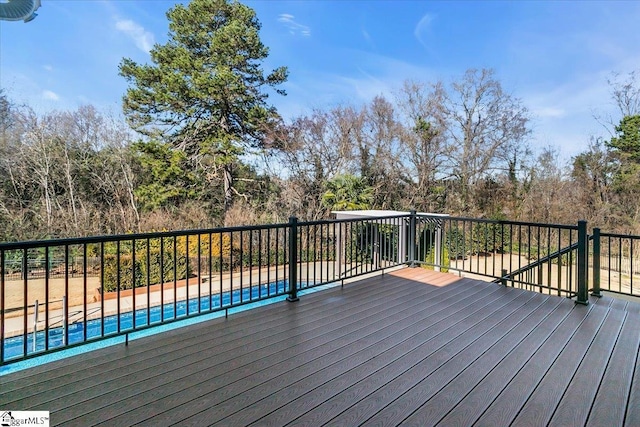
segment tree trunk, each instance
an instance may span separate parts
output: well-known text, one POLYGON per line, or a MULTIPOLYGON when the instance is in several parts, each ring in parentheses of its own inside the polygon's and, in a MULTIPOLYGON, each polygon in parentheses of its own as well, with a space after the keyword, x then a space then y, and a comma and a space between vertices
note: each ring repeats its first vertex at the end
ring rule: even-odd
POLYGON ((225 164, 223 169, 224 177, 224 212, 226 213, 232 205, 233 199, 233 181, 232 168, 230 164, 225 164))

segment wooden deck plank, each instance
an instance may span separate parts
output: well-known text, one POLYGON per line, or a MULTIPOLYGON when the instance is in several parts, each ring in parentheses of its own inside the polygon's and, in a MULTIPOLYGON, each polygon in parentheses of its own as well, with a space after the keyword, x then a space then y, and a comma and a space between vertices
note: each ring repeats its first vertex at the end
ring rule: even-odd
MULTIPOLYGON (((152 339, 139 343, 135 340, 122 353, 119 358, 108 360, 100 364, 93 362, 90 366, 86 366, 81 362, 73 374, 77 384, 65 382, 65 392, 70 394, 83 388, 89 388, 98 383, 102 383, 104 391, 104 375, 115 374, 112 378, 117 387, 121 379, 132 380, 131 375, 136 374, 147 376, 154 369, 165 369, 160 365, 173 363, 177 360, 192 357, 204 357, 201 350, 212 345, 227 346, 227 350, 232 352, 236 346, 245 346, 244 340, 248 339, 252 341, 269 338, 277 341, 278 334, 287 337, 289 327, 282 320, 282 312, 268 307, 264 307, 262 321, 256 326, 251 318, 245 322, 235 318, 231 321, 218 319, 197 328, 198 333, 185 335, 184 339, 172 340, 164 345, 155 343, 164 343, 164 339, 160 341, 152 339), (172 352, 167 352, 167 346, 175 347, 172 352), (119 360, 127 362, 122 365, 119 360), (154 347, 150 347, 147 343, 151 343, 154 347), (75 389, 73 385, 82 387, 75 389), (247 326, 251 332, 247 332, 247 326)), ((379 297, 384 294, 385 298, 403 300, 411 291, 400 288, 391 294, 381 291, 361 294, 362 303, 355 311, 378 310, 382 304, 379 297)), ((22 395, 27 397, 32 405, 47 402, 38 399, 38 393, 49 393, 53 390, 43 382, 36 386, 32 385, 21 387, 22 392, 15 390, 16 399, 22 395)), ((306 305, 305 321, 316 322, 324 318, 325 304, 320 303, 318 308, 311 304, 306 305)), ((349 317, 354 311, 349 304, 331 300, 338 319, 349 317), (336 313, 339 306, 345 308, 340 314, 336 313)), ((49 375, 42 379, 53 380, 49 375)))
POLYGON ((549 370, 514 421, 515 424, 527 422, 532 422, 536 425, 547 425, 553 417, 557 419, 555 425, 568 426, 581 425, 585 423, 602 377, 602 373, 613 350, 616 339, 620 332, 625 315, 624 308, 626 304, 622 303, 620 307, 614 302, 601 325, 593 337, 585 331, 578 331, 571 339, 549 370))
MULTIPOLYGON (((433 353, 436 349, 437 338, 434 334, 433 326, 425 322, 421 331, 409 332, 414 334, 407 337, 405 343, 411 343, 411 347, 392 348, 391 351, 376 347, 377 353, 364 360, 357 366, 349 370, 336 370, 324 376, 324 381, 317 385, 299 384, 299 390, 284 389, 280 398, 275 401, 270 397, 254 407, 247 408, 220 422, 219 425, 244 425, 259 420, 260 425, 284 425, 292 421, 299 425, 319 425, 317 420, 313 419, 312 409, 320 413, 320 419, 327 419, 327 412, 317 408, 329 399, 343 402, 356 401, 364 392, 372 390, 370 382, 386 383, 388 379, 399 375, 425 353, 433 353), (358 384, 359 392, 348 386, 352 384, 358 384), (335 396, 336 392, 346 388, 342 395, 348 396, 335 396), (304 419, 294 420, 304 413, 304 419), (310 391, 302 394, 303 388, 310 391)), ((440 339, 452 342, 464 332, 455 330, 440 331, 440 339)), ((515 299, 508 302, 502 298, 491 302, 499 306, 502 303, 510 305, 515 299)), ((490 318, 486 323, 489 328, 491 323, 490 318)), ((483 301, 477 301, 474 305, 483 303, 483 301)), ((340 405, 331 405, 332 409, 340 405)))
MULTIPOLYGON (((310 322, 296 309, 285 311, 295 317, 297 329, 283 334, 278 342, 273 343, 273 338, 265 339, 272 344, 263 348, 254 344, 262 341, 258 340, 248 345, 224 351, 224 345, 216 347, 219 353, 201 352, 196 363, 187 367, 181 366, 175 367, 168 372, 162 372, 152 378, 145 378, 129 387, 123 392, 119 388, 108 394, 102 394, 81 404, 65 409, 65 416, 83 416, 88 419, 87 409, 98 405, 112 416, 130 409, 134 409, 144 420, 145 414, 150 407, 137 407, 142 403, 162 399, 154 408, 158 411, 166 409, 166 404, 174 399, 183 399, 190 395, 182 391, 191 387, 197 388, 199 393, 204 389, 203 384, 214 378, 217 385, 222 385, 241 380, 252 372, 274 372, 269 367, 279 363, 282 358, 290 359, 292 350, 301 353, 312 350, 324 344, 324 340, 331 341, 342 336, 346 336, 351 328, 377 328, 377 324, 371 324, 382 306, 393 310, 396 306, 407 312, 407 317, 414 313, 410 308, 415 302, 406 303, 406 298, 399 298, 397 304, 390 304, 386 298, 378 298, 373 308, 363 304, 355 310, 337 306, 327 320, 310 322), (135 398, 136 408, 131 408, 129 401, 135 398), (211 365, 210 357, 215 356, 215 365, 211 365), (205 368, 207 373, 206 377, 201 374, 205 368), (279 355, 286 352, 286 356, 279 355)), ((458 287, 451 287, 444 291, 438 292, 452 293, 451 299, 455 300, 469 288, 461 281, 458 287)), ((433 290, 420 285, 420 292, 427 296, 433 290)), ((292 326, 286 317, 281 319, 283 324, 292 326)), ((403 288, 407 286, 407 282, 400 282, 396 285, 403 288)), ((239 342, 246 344, 246 340, 239 334, 239 342)), ((392 286, 387 286, 387 292, 395 292, 392 286)), ((407 291, 415 295, 416 289, 407 291)), ((133 419, 134 414, 128 414, 129 419, 133 419)))
MULTIPOLYGON (((492 404, 501 401, 499 397, 507 386, 522 369, 526 361, 534 357, 537 352, 553 345, 548 343, 551 339, 559 341, 566 339, 571 336, 578 323, 584 320, 593 307, 576 307, 572 301, 561 298, 561 303, 557 309, 520 342, 512 352, 508 354, 466 395, 459 402, 438 424, 443 426, 458 425, 473 425, 492 404)), ((516 411, 521 407, 514 403, 511 408, 505 408, 509 410, 516 411)), ((508 397, 507 404, 511 404, 511 397, 508 397)))
POLYGON ((8 402, 13 410, 36 409, 51 411, 52 425, 206 425, 371 425, 492 425, 553 423, 572 425, 640 425, 640 304, 603 297, 586 308, 568 300, 419 268, 407 268, 303 296, 299 303, 277 303, 132 341, 128 347, 119 345, 0 377, 0 408, 8 402))
MULTIPOLYGON (((403 421, 403 425, 412 425, 429 426, 438 424, 446 415, 454 409, 461 400, 474 388, 506 357, 517 348, 527 336, 540 327, 542 323, 554 317, 559 319, 562 312, 560 308, 562 299, 539 295, 536 301, 540 300, 540 305, 525 316, 523 315, 502 337, 470 364, 459 372, 457 376, 430 399, 426 399, 420 408, 403 421)), ((460 425, 455 423, 447 425, 460 425)))
MULTIPOLYGON (((209 377, 214 377, 218 374, 228 373, 230 366, 238 369, 257 360, 263 363, 277 363, 277 353, 297 345, 299 351, 305 350, 307 346, 316 346, 322 343, 317 338, 323 335, 330 335, 332 331, 346 328, 350 325, 357 328, 360 323, 365 327, 385 303, 384 299, 375 299, 368 302, 362 298, 362 304, 355 310, 349 305, 335 304, 333 316, 328 322, 323 322, 321 318, 309 318, 296 307, 268 307, 281 312, 280 321, 284 329, 280 333, 266 337, 260 337, 261 332, 248 336, 251 343, 247 344, 247 332, 239 331, 233 334, 234 339, 226 343, 217 343, 210 349, 201 350, 197 355, 188 359, 189 365, 184 365, 179 358, 177 364, 163 365, 163 370, 158 371, 151 377, 144 375, 135 375, 132 383, 127 385, 124 392, 121 381, 112 381, 108 383, 115 388, 104 394, 104 385, 95 391, 99 394, 88 399, 84 399, 85 395, 79 396, 81 400, 72 406, 65 409, 65 417, 72 417, 78 414, 86 414, 86 410, 97 403, 104 408, 117 403, 120 409, 126 408, 127 400, 140 393, 150 396, 167 393, 172 389, 179 390, 190 383, 186 382, 191 377, 200 378, 202 369, 206 369, 209 377), (289 322, 286 315, 294 316, 300 330, 295 335, 291 334, 289 322), (211 363, 211 357, 215 357, 215 363, 211 363)), ((407 294, 402 293, 397 304, 401 306, 407 294)), ((66 399, 60 399, 58 403, 64 407, 66 399)), ((387 290, 396 295, 392 285, 387 290)), ((257 322, 252 328, 261 328, 257 322)), ((425 293, 435 290, 424 288, 425 293)), ((410 294, 412 290, 402 289, 410 294)), ((402 282, 398 287, 405 288, 402 282)), ((450 290, 456 293, 456 287, 450 290)))
MULTIPOLYGON (((595 426, 619 426, 624 424, 626 408, 620 404, 629 398, 635 363, 638 356, 640 344, 640 313, 631 311, 627 315, 613 352, 604 372, 603 380, 599 388, 586 425, 595 426)), ((640 419, 636 423, 632 425, 640 425, 640 419)))
POLYGON ((479 426, 486 426, 509 425, 527 402, 546 373, 560 355, 569 341, 573 338, 578 330, 582 331, 583 336, 594 335, 604 320, 609 310, 609 306, 599 305, 594 305, 587 307, 576 305, 573 311, 535 353, 531 354, 530 358, 520 361, 521 368, 483 415, 473 424, 479 426))
MULTIPOLYGON (((636 357, 631 388, 628 396, 627 407, 624 423, 624 427, 634 427, 640 425, 640 350, 637 351, 636 357)), ((635 333, 640 334, 640 330, 636 329, 635 333)), ((640 307, 640 303, 636 306, 640 307)))
POLYGON ((529 299, 522 300, 519 296, 508 306, 485 306, 482 314, 474 316, 475 325, 465 328, 465 332, 395 378, 371 392, 355 405, 347 399, 343 399, 343 408, 346 403, 347 409, 331 420, 327 425, 353 425, 357 423, 394 425, 398 424, 427 399, 440 389, 483 352, 503 336, 511 323, 517 323, 520 311, 525 314, 535 308, 535 304, 528 304, 529 299), (517 310, 511 311, 515 305, 519 305, 517 310))
MULTIPOLYGON (((143 425, 154 425, 158 422, 151 417, 163 413, 163 422, 184 421, 190 416, 222 402, 226 403, 214 409, 223 417, 229 414, 225 411, 234 411, 238 406, 242 408, 247 404, 245 399, 258 400, 282 388, 290 386, 303 379, 305 385, 309 385, 310 376, 330 365, 339 363, 338 367, 342 369, 364 357, 373 357, 380 347, 380 340, 379 327, 374 327, 369 337, 358 333, 346 337, 344 342, 336 343, 322 350, 309 354, 308 358, 316 362, 311 363, 299 353, 279 364, 278 369, 254 372, 247 384, 236 384, 221 390, 211 386, 199 387, 191 396, 191 401, 182 401, 183 397, 179 395, 177 402, 171 395, 154 408, 136 412, 149 418, 143 425), (242 394, 249 383, 252 387, 252 392, 246 395, 242 394), (364 347, 365 351, 358 354, 358 349, 364 347), (353 348, 345 346, 353 342, 353 348)), ((437 314, 442 305, 460 305, 469 304, 467 296, 461 297, 456 294, 441 301, 435 299, 430 303, 422 303, 423 308, 411 317, 406 318, 406 324, 397 323, 395 314, 385 317, 387 322, 391 322, 395 327, 390 328, 389 334, 393 336, 399 326, 408 327, 415 323, 422 316, 438 319, 437 314)), ((217 418, 210 414, 208 424, 217 418)), ((315 375, 322 380, 325 374, 315 375)), ((402 338, 401 334, 393 339, 402 338)))

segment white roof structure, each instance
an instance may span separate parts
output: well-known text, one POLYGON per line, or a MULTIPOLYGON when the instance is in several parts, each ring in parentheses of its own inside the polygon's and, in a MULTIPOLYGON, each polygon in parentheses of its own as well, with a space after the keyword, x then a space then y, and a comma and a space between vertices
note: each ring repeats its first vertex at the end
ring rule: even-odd
MULTIPOLYGON (((409 215, 411 213, 408 211, 384 210, 354 210, 352 211, 332 211, 331 213, 336 215, 336 219, 349 219, 372 218, 395 216, 405 215, 409 215)), ((439 214, 418 212, 419 215, 441 216, 445 217, 449 215, 445 214, 439 214)))
MULTIPOLYGON (((385 210, 354 210, 352 211, 332 211, 331 213, 335 215, 337 220, 366 219, 370 219, 372 223, 378 223, 377 218, 382 218, 408 215, 412 212, 407 211, 385 210)), ((387 225, 393 225, 398 228, 397 260, 402 260, 406 259, 407 251, 407 242, 409 238, 407 227, 401 226, 407 224, 406 219, 402 221, 396 221, 392 224, 384 224, 387 225)), ((419 215, 430 215, 425 221, 437 224, 439 230, 436 234, 435 251, 435 259, 441 259, 442 241, 442 230, 439 226, 440 220, 433 217, 448 217, 448 214, 416 213, 419 215)), ((339 234, 337 253, 342 253, 343 249, 342 236, 339 234)), ((434 269, 440 272, 440 267, 435 265, 434 269)), ((379 247, 374 250, 379 250, 379 247)))
POLYGON ((8 2, 0 1, 0 20, 15 21, 24 20, 24 22, 28 22, 34 19, 38 15, 34 12, 41 6, 41 0, 8 0, 8 2))

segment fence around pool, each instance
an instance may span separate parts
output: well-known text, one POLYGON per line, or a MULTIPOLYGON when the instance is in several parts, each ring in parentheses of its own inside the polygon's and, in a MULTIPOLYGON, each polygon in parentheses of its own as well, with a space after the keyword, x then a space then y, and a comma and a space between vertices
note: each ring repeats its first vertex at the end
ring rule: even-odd
POLYGON ((300 290, 351 279, 403 265, 418 266, 439 271, 466 275, 541 292, 574 298, 581 303, 588 303, 588 288, 597 296, 603 291, 640 297, 636 283, 640 260, 637 254, 640 237, 602 233, 596 228, 590 236, 583 220, 576 225, 545 224, 451 217, 443 215, 380 211, 336 212, 336 219, 304 222, 292 217, 288 223, 252 226, 8 243, 0 243, 0 365, 55 351, 176 321, 280 297, 295 301, 300 290))

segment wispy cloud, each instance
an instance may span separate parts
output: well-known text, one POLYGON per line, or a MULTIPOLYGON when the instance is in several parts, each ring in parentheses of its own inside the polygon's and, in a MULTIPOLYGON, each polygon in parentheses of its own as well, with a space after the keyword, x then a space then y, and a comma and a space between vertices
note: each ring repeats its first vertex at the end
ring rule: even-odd
POLYGON ((140 25, 131 20, 124 20, 118 19, 116 22, 116 29, 131 38, 139 49, 147 53, 151 50, 155 42, 154 34, 148 31, 147 31, 140 25))
POLYGON ((416 26, 414 30, 414 35, 419 42, 426 48, 430 48, 427 36, 432 23, 436 17, 430 14, 425 14, 421 19, 416 26))
POLYGON ((299 23, 295 21, 294 16, 290 14, 280 14, 278 20, 278 21, 286 26, 291 34, 295 35, 299 34, 305 37, 309 37, 311 35, 311 31, 310 27, 299 23))
POLYGON ((54 92, 50 90, 44 90, 42 93, 42 98, 46 100, 54 101, 58 101, 60 99, 59 95, 54 92))
POLYGON ((49 72, 53 71, 53 66, 49 65, 50 64, 46 64, 43 66, 44 70, 45 70, 49 72))
POLYGON ((560 118, 565 117, 566 113, 565 109, 551 106, 552 107, 544 107, 536 109, 532 111, 533 115, 540 117, 560 118))

